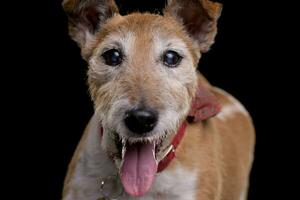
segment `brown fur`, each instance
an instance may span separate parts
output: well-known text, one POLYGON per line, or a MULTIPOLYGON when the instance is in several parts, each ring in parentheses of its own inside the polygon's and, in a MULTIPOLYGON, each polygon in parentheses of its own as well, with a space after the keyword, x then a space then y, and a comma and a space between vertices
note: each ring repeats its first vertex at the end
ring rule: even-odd
MULTIPOLYGON (((251 152, 253 152, 255 138, 254 135, 254 131, 251 119, 247 116, 241 113, 237 113, 231 118, 229 118, 225 121, 215 118, 203 123, 195 123, 189 125, 183 141, 176 151, 176 161, 172 162, 171 166, 175 169, 177 162, 183 163, 191 169, 196 168, 202 169, 200 170, 199 175, 198 199, 217 199, 228 200, 239 199, 239 193, 243 188, 247 188, 247 181, 251 167, 253 158, 251 152)), ((232 103, 228 99, 228 97, 213 89, 212 90, 220 101, 223 107, 232 103)))

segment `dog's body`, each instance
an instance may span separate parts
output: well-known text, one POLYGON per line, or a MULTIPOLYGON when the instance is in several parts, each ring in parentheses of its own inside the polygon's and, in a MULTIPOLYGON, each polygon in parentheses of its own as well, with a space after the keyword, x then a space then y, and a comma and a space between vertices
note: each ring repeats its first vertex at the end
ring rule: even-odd
POLYGON ((89 84, 96 111, 90 122, 71 162, 65 182, 63 200, 98 200, 103 194, 100 189, 102 180, 107 181, 107 177, 116 177, 123 183, 112 187, 124 188, 125 192, 118 194, 116 199, 177 200, 245 200, 247 195, 248 180, 253 158, 254 140, 254 130, 250 116, 241 104, 227 93, 210 85, 201 75, 196 73, 195 67, 200 57, 200 52, 206 52, 211 44, 216 33, 216 21, 219 15, 220 5, 206 0, 191 0, 186 4, 179 0, 170 1, 164 17, 148 14, 134 14, 123 17, 115 13, 117 9, 111 0, 91 0, 84 2, 72 0, 65 0, 64 7, 70 14, 71 25, 70 29, 72 37, 81 47, 83 57, 90 62, 89 75, 89 84), (203 111, 211 102, 202 103, 204 97, 200 96, 201 106, 197 108, 204 116, 201 121, 194 121, 188 124, 184 136, 176 150, 176 156, 163 171, 156 173, 159 157, 165 157, 163 150, 169 146, 180 125, 187 117, 197 90, 202 94, 211 94, 223 108, 214 118, 208 119, 213 113, 206 116, 212 109, 203 111), (173 18, 179 16, 184 17, 183 22, 194 20, 196 15, 183 14, 179 10, 186 7, 191 11, 199 9, 202 13, 201 19, 194 24, 202 27, 199 31, 193 28, 184 29, 173 18), (142 113, 152 116, 151 122, 145 126, 135 119, 131 124, 132 109, 135 114, 142 109, 142 113), (99 19, 100 31, 95 33, 93 21, 99 19), (103 4, 99 9, 90 11, 99 3, 103 4), (91 15, 96 13, 99 17, 93 18, 91 15), (125 56, 118 60, 120 54, 125 56), (132 157, 132 152, 138 154, 132 157), (151 160, 156 159, 156 164, 151 160), (89 14, 82 18, 85 13, 89 14))
MULTIPOLYGON (((156 180, 151 189, 148 195, 139 199, 152 200, 157 200, 161 199, 170 200, 237 200, 246 200, 249 172, 253 158, 254 132, 250 117, 240 103, 227 93, 219 89, 213 88, 214 93, 218 96, 221 102, 223 109, 216 117, 211 119, 207 122, 201 122, 193 124, 189 124, 186 135, 177 150, 176 157, 171 163, 169 167, 157 175, 156 180)), ((78 147, 71 163, 69 169, 65 184, 64 196, 64 200, 96 200, 100 195, 99 177, 106 177, 116 174, 117 170, 114 165, 101 148, 100 143, 99 125, 95 116, 93 116, 78 147)), ((120 199, 131 199, 126 195, 120 199)))

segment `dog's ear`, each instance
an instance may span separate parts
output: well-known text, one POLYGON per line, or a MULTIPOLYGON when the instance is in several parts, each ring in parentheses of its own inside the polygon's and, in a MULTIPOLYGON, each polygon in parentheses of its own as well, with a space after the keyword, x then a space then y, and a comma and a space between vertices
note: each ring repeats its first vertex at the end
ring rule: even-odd
POLYGON ((175 17, 175 19, 184 25, 185 29, 192 38, 196 41, 200 48, 201 52, 207 52, 214 41, 217 31, 217 21, 221 13, 222 7, 220 3, 213 2, 209 0, 168 0, 168 3, 164 12, 164 15, 167 16, 175 17))
POLYGON ((69 22, 69 33, 73 40, 77 42, 82 51, 82 54, 88 54, 86 52, 90 42, 94 39, 95 34, 103 24, 106 20, 112 17, 116 14, 118 14, 118 9, 114 1, 115 0, 64 0, 62 4, 64 9, 68 16, 69 22))
POLYGON ((188 121, 191 122, 195 122, 209 119, 217 114, 221 111, 221 106, 217 99, 217 98, 209 89, 210 85, 209 87, 205 82, 200 79, 198 79, 198 88, 195 96, 192 102, 189 114, 188 115, 188 121))

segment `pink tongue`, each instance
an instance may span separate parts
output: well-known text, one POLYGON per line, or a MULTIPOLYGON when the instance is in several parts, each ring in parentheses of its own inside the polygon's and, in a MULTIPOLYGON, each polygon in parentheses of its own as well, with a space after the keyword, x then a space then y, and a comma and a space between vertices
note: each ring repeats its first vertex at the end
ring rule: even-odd
POLYGON ((135 144, 127 147, 124 158, 123 165, 122 163, 120 174, 122 183, 124 188, 127 193, 133 196, 143 196, 150 188, 153 182, 155 175, 157 171, 157 164, 155 158, 155 144, 135 144))

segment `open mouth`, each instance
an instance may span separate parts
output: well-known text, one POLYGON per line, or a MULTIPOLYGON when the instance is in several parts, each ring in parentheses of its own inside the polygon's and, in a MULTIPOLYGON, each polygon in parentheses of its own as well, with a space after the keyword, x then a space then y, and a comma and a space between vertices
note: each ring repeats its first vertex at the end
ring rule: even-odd
POLYGON ((149 142, 144 142, 130 143, 124 140, 116 143, 118 143, 119 155, 121 160, 120 175, 121 181, 126 192, 131 195, 137 197, 142 196, 149 191, 154 180, 155 175, 157 171, 159 161, 161 160, 159 153, 162 146, 162 140, 160 140, 149 142))

